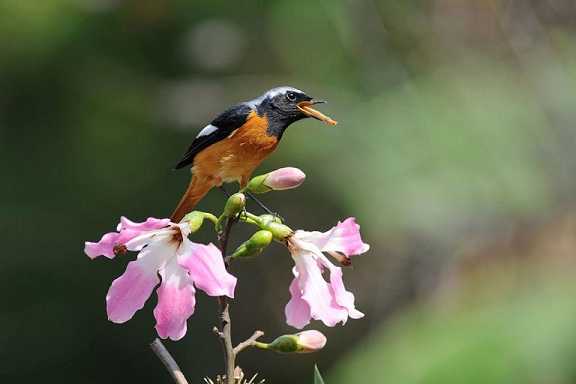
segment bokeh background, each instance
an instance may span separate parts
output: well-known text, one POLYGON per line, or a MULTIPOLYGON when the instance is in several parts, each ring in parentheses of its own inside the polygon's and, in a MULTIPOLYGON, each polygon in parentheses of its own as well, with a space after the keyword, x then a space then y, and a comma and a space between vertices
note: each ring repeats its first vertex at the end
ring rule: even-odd
MULTIPOLYGON (((576 383, 576 312, 574 275, 576 242, 576 3, 571 0, 311 0, 207 1, 177 0, 0 0, 0 159, 3 168, 0 195, 2 309, 0 316, 0 381, 4 383, 171 383, 170 378, 147 346, 154 336, 152 313, 155 297, 127 324, 120 326, 107 322, 103 300, 111 280, 122 273, 129 258, 90 261, 82 252, 84 240, 94 240, 114 226, 120 214, 135 219, 169 215, 188 181, 189 173, 170 171, 197 131, 228 105, 254 97, 276 85, 292 85, 330 102, 321 109, 340 121, 336 128, 305 120, 289 128, 278 151, 261 167, 262 172, 285 165, 304 169, 309 179, 297 190, 265 195, 264 200, 297 228, 326 229, 345 216, 356 216, 372 249, 345 272, 345 280, 367 317, 330 330, 317 322, 311 326, 327 334, 330 342, 321 353, 303 356, 282 356, 256 351, 244 352, 239 363, 249 375, 257 372, 270 383, 311 383, 313 364, 318 363, 327 383, 576 383)), ((233 268, 240 281, 233 311, 235 340, 243 339, 260 327, 269 337, 291 331, 282 321, 292 263, 285 250, 274 245, 266 255, 233 268)), ((202 294, 184 340, 167 344, 193 384, 222 371, 221 348, 209 330, 216 320, 216 302, 202 294)), ((216 190, 199 207, 216 211, 224 201, 216 190)), ((233 241, 241 241, 247 230, 237 230, 233 241)), ((206 242, 213 236, 206 229, 198 236, 206 242)))

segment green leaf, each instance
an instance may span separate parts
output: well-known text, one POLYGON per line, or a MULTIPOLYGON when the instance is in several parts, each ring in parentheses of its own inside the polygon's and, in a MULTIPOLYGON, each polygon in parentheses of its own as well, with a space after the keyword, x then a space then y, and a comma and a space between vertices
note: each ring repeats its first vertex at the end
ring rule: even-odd
POLYGON ((315 365, 314 370, 314 384, 325 384, 323 379, 321 375, 319 370, 318 369, 317 365, 315 365))

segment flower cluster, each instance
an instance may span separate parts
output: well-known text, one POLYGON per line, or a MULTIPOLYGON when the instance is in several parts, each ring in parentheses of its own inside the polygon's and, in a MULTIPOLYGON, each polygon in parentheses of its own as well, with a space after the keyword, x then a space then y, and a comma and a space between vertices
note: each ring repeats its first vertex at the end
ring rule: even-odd
MULTIPOLYGON (((311 319, 318 320, 331 327, 339 323, 345 324, 348 318, 357 319, 364 316, 355 306, 355 297, 344 286, 342 268, 330 261, 326 254, 332 257, 341 265, 349 265, 351 257, 367 252, 369 247, 361 238, 359 226, 354 218, 347 218, 326 232, 293 230, 274 215, 255 216, 245 210, 245 197, 241 192, 230 197, 220 218, 207 213, 195 211, 185 216, 179 224, 166 219, 149 218, 141 224, 122 217, 115 231, 103 235, 99 242, 85 242, 85 253, 92 259, 102 256, 112 259, 129 251, 138 252, 136 259, 129 262, 124 273, 113 281, 106 296, 106 308, 109 320, 118 323, 127 322, 142 308, 156 287, 158 302, 153 312, 156 320, 156 331, 161 338, 180 339, 186 334, 188 318, 194 313, 196 289, 200 289, 210 296, 225 296, 233 299, 237 279, 227 271, 224 255, 215 245, 191 242, 189 236, 200 228, 205 218, 210 219, 217 231, 221 231, 223 222, 231 218, 260 227, 226 259, 235 259, 259 254, 274 240, 286 245, 294 261, 293 278, 288 290, 291 297, 285 308, 286 323, 300 330, 310 323, 311 319)), ((305 173, 295 168, 283 168, 276 171, 252 178, 245 191, 260 193, 297 187, 304 181, 305 173)), ((292 335, 284 335, 269 344, 255 342, 253 346, 282 352, 308 352, 321 349, 327 341, 320 332, 311 330, 292 335)))

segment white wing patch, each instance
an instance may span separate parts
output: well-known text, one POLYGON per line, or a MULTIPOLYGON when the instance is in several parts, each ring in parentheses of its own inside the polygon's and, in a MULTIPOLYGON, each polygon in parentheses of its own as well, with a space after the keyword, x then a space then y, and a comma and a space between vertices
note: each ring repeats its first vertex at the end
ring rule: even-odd
POLYGON ((214 132, 218 130, 218 127, 215 126, 211 124, 209 124, 200 131, 196 137, 200 137, 209 135, 214 132))

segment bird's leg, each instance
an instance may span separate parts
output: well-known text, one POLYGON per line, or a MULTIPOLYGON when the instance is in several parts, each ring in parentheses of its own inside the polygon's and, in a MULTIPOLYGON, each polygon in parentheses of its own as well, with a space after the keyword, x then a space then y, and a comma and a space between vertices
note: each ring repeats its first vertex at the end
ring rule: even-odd
POLYGON ((229 192, 228 192, 224 186, 224 184, 223 184, 218 187, 226 196, 228 199, 231 196, 229 192))
POLYGON ((261 208, 267 213, 281 218, 278 214, 272 211, 257 198, 256 198, 252 192, 248 191, 245 191, 246 195, 251 199, 261 208))
MULTIPOLYGON (((248 191, 243 192, 252 200, 262 209, 267 213, 274 216, 280 218, 283 222, 283 218, 277 213, 272 211, 257 198, 255 196, 252 192, 248 191)), ((223 185, 222 185, 218 187, 228 198, 231 196, 230 194, 223 185)))

